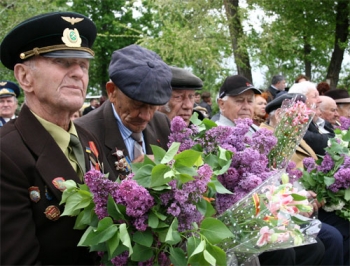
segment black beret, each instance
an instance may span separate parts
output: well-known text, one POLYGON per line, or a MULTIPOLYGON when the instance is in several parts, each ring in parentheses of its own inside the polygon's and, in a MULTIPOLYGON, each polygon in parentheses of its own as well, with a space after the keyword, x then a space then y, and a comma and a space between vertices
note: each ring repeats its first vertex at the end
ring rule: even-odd
POLYGON ((252 90, 256 94, 261 94, 261 91, 255 88, 248 79, 242 76, 238 75, 234 75, 226 78, 223 84, 220 89, 219 94, 219 98, 222 98, 227 95, 230 96, 235 96, 239 95, 248 90, 252 90))
POLYGON ((276 98, 271 101, 266 105, 265 109, 268 114, 275 110, 276 110, 279 108, 281 108, 283 101, 287 99, 292 100, 290 99, 295 99, 295 101, 301 101, 305 103, 306 101, 306 96, 302 94, 296 93, 282 93, 284 94, 279 94, 276 98))
POLYGON ((203 86, 203 84, 202 80, 193 74, 189 71, 185 69, 172 66, 170 66, 172 72, 172 76, 171 85, 173 90, 186 90, 190 89, 197 90, 201 90, 203 86))
POLYGON ((113 52, 111 61, 109 67, 109 77, 113 82, 125 95, 134 100, 153 105, 164 105, 169 101, 172 92, 171 83, 172 74, 168 65, 154 52, 140 46, 133 44, 113 52))
POLYGON ((11 96, 15 96, 17 99, 20 94, 20 89, 17 84, 14 83, 10 81, 0 81, 0 98, 10 97, 11 96))
POLYGON ((335 100, 336 103, 350 103, 350 99, 349 92, 345 89, 334 89, 332 90, 326 91, 324 95, 330 97, 335 100))
POLYGON ((53 12, 39 15, 31 18, 19 24, 8 33, 3 40, 0 47, 0 58, 3 65, 12 70, 15 64, 20 63, 29 58, 36 55, 44 55, 54 57, 72 57, 93 58, 94 52, 90 49, 94 42, 97 33, 95 24, 88 18, 80 14, 72 12, 53 12))

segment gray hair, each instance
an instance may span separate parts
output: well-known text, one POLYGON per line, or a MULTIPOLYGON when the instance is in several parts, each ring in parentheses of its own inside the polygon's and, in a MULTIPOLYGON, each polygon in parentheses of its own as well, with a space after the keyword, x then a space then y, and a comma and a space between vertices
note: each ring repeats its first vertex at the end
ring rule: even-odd
POLYGON ((277 84, 277 83, 282 81, 286 79, 285 78, 283 75, 276 75, 272 77, 272 79, 271 84, 273 85, 277 84))
POLYGON ((317 90, 316 84, 312 82, 308 81, 303 81, 305 82, 295 83, 293 84, 289 90, 288 93, 299 93, 304 95, 308 94, 308 93, 311 89, 315 89, 317 90))

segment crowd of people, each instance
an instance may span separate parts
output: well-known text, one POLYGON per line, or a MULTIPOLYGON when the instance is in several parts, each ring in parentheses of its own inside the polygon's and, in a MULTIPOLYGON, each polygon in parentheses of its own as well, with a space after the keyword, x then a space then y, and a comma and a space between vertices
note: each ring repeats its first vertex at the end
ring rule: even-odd
MULTIPOLYGON (((10 81, 0 82, 0 90, 1 202, 1 265, 93 265, 98 263, 95 254, 77 245, 84 231, 74 229, 75 217, 60 216, 65 208, 60 203, 62 196, 61 181, 72 179, 82 185, 84 173, 99 161, 111 180, 122 179, 131 172, 130 163, 143 161, 145 154, 152 158, 151 144, 167 149, 171 119, 180 115, 189 126, 192 114, 197 113, 200 119, 211 119, 219 125, 234 126, 236 118, 249 118, 254 121, 250 134, 264 127, 273 130, 280 118, 279 113, 283 100, 296 95, 307 104, 316 106, 317 112, 294 157, 298 166, 302 164, 300 157, 316 157, 324 154, 328 139, 334 136, 333 125, 339 124, 339 116, 350 117, 350 96, 346 90, 319 88, 302 75, 287 91, 285 78, 279 74, 272 78, 271 86, 263 93, 244 77, 237 75, 227 77, 221 87, 216 100, 220 110, 216 115, 212 113, 212 98, 210 92, 201 92, 203 85, 202 80, 186 69, 169 66, 154 52, 137 45, 131 45, 113 52, 108 71, 110 80, 106 84, 107 99, 99 103, 93 98, 81 116, 79 111, 85 100, 88 85, 90 60, 95 56, 92 47, 97 34, 95 24, 88 18, 75 12, 53 12, 31 18, 19 24, 6 35, 0 46, 0 59, 4 66, 13 71, 18 85, 10 81), (25 101, 18 116, 14 115, 21 88, 25 96, 25 101), (86 147, 91 147, 92 142, 97 152, 93 154, 86 152, 86 147)), ((323 211, 320 202, 316 202, 314 207, 318 210, 322 227, 315 244, 262 253, 256 263, 262 265, 349 265, 349 221, 323 211)), ((310 191, 310 198, 316 198, 315 194, 310 191)))

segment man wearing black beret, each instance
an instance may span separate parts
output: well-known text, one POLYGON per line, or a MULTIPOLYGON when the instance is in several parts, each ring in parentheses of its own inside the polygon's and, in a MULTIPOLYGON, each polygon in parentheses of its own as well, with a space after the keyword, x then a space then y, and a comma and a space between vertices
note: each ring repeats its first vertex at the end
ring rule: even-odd
POLYGON ((33 17, 19 24, 6 35, 0 46, 0 58, 3 65, 14 72, 15 77, 25 95, 25 102, 17 119, 10 121, 0 128, 1 166, 0 218, 1 254, 1 265, 91 265, 96 264, 93 254, 86 247, 77 247, 84 230, 74 230, 76 217, 61 216, 65 206, 60 205, 63 187, 59 184, 65 180, 73 180, 81 185, 84 173, 97 161, 103 163, 103 152, 94 155, 84 152, 91 142, 96 145, 96 149, 101 151, 98 141, 88 132, 72 123, 70 117, 84 104, 88 83, 89 59, 94 57, 94 53, 91 49, 96 36, 96 26, 88 17, 72 12, 54 12, 33 17))
POLYGON ((109 74, 110 80, 105 85, 109 98, 102 106, 82 117, 73 121, 77 124, 93 133, 104 145, 103 150, 107 158, 109 164, 113 169, 113 173, 116 177, 123 178, 130 173, 130 162, 135 162, 143 160, 145 154, 152 154, 151 145, 155 145, 167 150, 168 137, 170 133, 170 123, 165 115, 157 111, 158 107, 168 102, 171 95, 171 72, 169 66, 166 65, 156 53, 137 45, 131 45, 113 52, 109 68, 109 74))
POLYGON ((15 113, 18 106, 18 102, 17 98, 20 94, 20 90, 18 86, 14 82, 8 81, 0 81, 0 127, 1 127, 6 124, 9 120, 16 118, 16 117, 15 113))
MULTIPOLYGON (((189 71, 185 69, 171 66, 172 76, 171 84, 172 90, 172 94, 170 99, 165 105, 160 107, 160 111, 166 114, 171 121, 176 115, 182 117, 185 122, 189 125, 192 114, 194 110, 195 96, 195 90, 201 90, 203 85, 202 80, 193 74, 189 71)), ((195 112, 198 112, 199 118, 203 118, 206 116, 202 112, 206 110, 201 108, 196 107, 195 112)))

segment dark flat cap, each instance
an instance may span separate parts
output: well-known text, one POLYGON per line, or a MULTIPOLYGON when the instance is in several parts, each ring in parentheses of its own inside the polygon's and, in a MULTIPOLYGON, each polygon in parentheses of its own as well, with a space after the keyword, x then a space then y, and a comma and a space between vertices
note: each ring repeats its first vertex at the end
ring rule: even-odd
POLYGON ((336 103, 350 103, 350 99, 349 92, 345 89, 333 89, 328 91, 323 95, 328 96, 335 100, 336 103))
POLYGON ((125 95, 134 100, 153 105, 164 105, 169 101, 172 92, 171 83, 172 74, 169 66, 154 52, 137 45, 131 45, 113 52, 111 61, 109 67, 109 77, 113 82, 125 95))
POLYGON ((185 69, 172 66, 170 66, 172 72, 172 76, 171 85, 173 90, 186 90, 190 89, 195 90, 201 90, 203 86, 203 84, 202 80, 193 74, 189 71, 185 69))
POLYGON ((288 99, 290 100, 295 99, 295 101, 301 101, 305 103, 306 101, 306 96, 302 94, 296 93, 282 93, 284 94, 279 94, 276 98, 271 101, 266 105, 265 109, 268 114, 276 110, 281 107, 284 100, 288 99))
POLYGON ((10 97, 11 96, 15 96, 17 99, 20 94, 20 89, 17 84, 14 83, 10 81, 0 81, 0 98, 10 97))
POLYGON ((219 98, 222 98, 227 95, 230 96, 235 96, 239 95, 248 90, 253 90, 255 94, 261 94, 261 91, 257 89, 252 85, 250 81, 244 77, 239 75, 234 75, 226 78, 223 84, 220 89, 219 94, 219 98))
POLYGON ((88 58, 93 58, 94 52, 90 49, 94 42, 97 33, 95 24, 88 18, 80 14, 72 12, 52 12, 33 17, 19 24, 6 35, 1 44, 0 49, 0 58, 2 63, 8 68, 13 70, 15 64, 20 63, 29 58, 36 55, 41 55, 53 57, 88 58))

